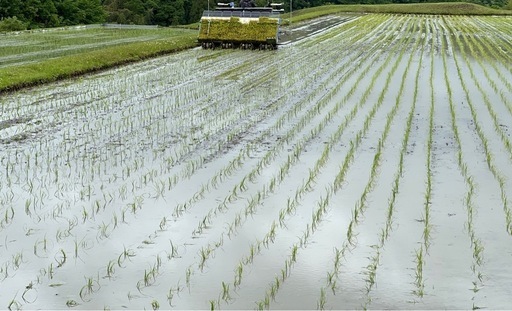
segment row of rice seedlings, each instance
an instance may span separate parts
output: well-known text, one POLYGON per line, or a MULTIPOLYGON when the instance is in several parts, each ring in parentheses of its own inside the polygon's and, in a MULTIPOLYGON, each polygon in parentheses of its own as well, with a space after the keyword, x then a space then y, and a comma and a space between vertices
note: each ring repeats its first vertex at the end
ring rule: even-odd
MULTIPOLYGON (((430 244, 431 226, 430 208, 432 201, 432 151, 434 127, 434 118, 435 106, 433 80, 434 80, 434 49, 435 45, 432 42, 430 52, 430 99, 431 97, 429 112, 429 133, 427 139, 427 155, 426 172, 426 189, 424 199, 424 215, 422 221, 424 225, 423 234, 422 233, 423 242, 419 249, 415 250, 414 260, 415 264, 415 279, 414 281, 415 289, 411 292, 419 298, 423 298, 425 291, 425 281, 423 275, 423 270, 425 263, 424 255, 428 255, 428 251, 430 244)), ((432 21, 430 21, 428 26, 431 29, 430 33, 434 35, 434 37, 438 36, 438 31, 435 32, 431 31, 435 28, 432 21)))
MULTIPOLYGON (((399 188, 399 183, 402 176, 403 168, 403 160, 407 150, 410 133, 417 100, 417 95, 419 75, 422 64, 423 54, 424 50, 422 45, 421 49, 419 65, 415 75, 415 87, 413 96, 411 109, 409 111, 403 138, 402 139, 402 147, 400 153, 400 158, 397 170, 392 186, 390 198, 388 200, 387 217, 385 226, 381 231, 381 236, 378 245, 374 246, 375 251, 368 264, 364 273, 367 277, 366 282, 366 298, 362 308, 367 309, 371 303, 370 293, 375 283, 377 269, 379 265, 381 250, 389 236, 391 230, 392 216, 396 198, 399 188)), ((402 101, 402 96, 405 86, 405 82, 415 54, 411 53, 409 57, 405 71, 403 72, 399 91, 395 100, 395 105, 392 110, 388 113, 387 122, 382 135, 379 141, 373 164, 369 181, 358 203, 361 215, 364 211, 363 206, 366 205, 365 198, 368 192, 373 186, 374 178, 376 178, 377 170, 373 167, 378 164, 382 148, 389 132, 390 125, 393 120, 399 106, 402 101)), ((414 18, 414 26, 411 31, 421 34, 423 29, 423 24, 414 18)), ((334 295, 335 291, 335 284, 332 279, 336 272, 328 273, 328 279, 327 286, 330 286, 334 295)), ((412 50, 416 52, 421 42, 421 40, 416 40, 412 50)))
MULTIPOLYGON (((381 136, 379 139, 373 161, 368 182, 363 191, 359 199, 354 206, 353 217, 347 236, 347 241, 351 246, 355 247, 356 243, 353 239, 354 235, 351 233, 359 221, 359 216, 362 216, 367 206, 367 196, 370 194, 374 187, 379 174, 379 168, 381 161, 382 149, 383 149, 388 136, 391 124, 401 103, 400 97, 403 91, 405 80, 412 58, 413 54, 411 53, 407 67, 402 76, 400 89, 396 99, 395 104, 392 109, 388 114, 386 119, 387 121, 381 136)), ((379 264, 380 252, 378 248, 374 255, 370 259, 370 263, 368 264, 364 273, 367 276, 366 281, 366 288, 367 304, 369 301, 369 297, 368 295, 375 283, 376 275, 376 271, 379 264)), ((402 52, 399 56, 397 62, 389 73, 384 89, 387 90, 392 77, 403 55, 403 49, 402 52)), ((382 101, 384 93, 381 93, 381 97, 379 97, 379 101, 382 101)))
MULTIPOLYGON (((333 271, 327 273, 327 286, 331 288, 332 292, 335 293, 341 265, 341 258, 343 258, 347 249, 354 246, 355 240, 354 242, 355 235, 352 228, 355 226, 354 217, 359 218, 359 209, 355 209, 356 213, 353 213, 353 218, 349 225, 347 233, 347 239, 341 249, 335 248, 335 253, 333 271)), ((359 132, 355 141, 351 141, 351 145, 344 162, 340 169, 340 171, 336 177, 333 188, 334 192, 340 189, 344 181, 349 165, 353 159, 355 150, 359 144, 362 136, 359 132)), ((318 305, 319 308, 324 306, 326 302, 325 295, 321 295, 318 305)), ((388 116, 388 124, 392 119, 390 116, 394 114, 390 113, 388 116)), ((324 287, 322 287, 321 292, 325 293, 324 287)), ((398 63, 395 63, 395 70, 398 63)), ((402 49, 401 54, 402 55, 404 51, 402 49)), ((382 147, 382 143, 378 143, 382 147)), ((378 172, 374 169, 374 173, 378 172)), ((388 61, 382 62, 387 63, 388 61)), ((375 108, 373 113, 375 113, 375 108)), ((386 88, 384 88, 384 92, 386 88)), ((374 258, 378 258, 378 256, 374 258)))
MULTIPOLYGON (((271 300, 273 300, 279 289, 279 284, 283 284, 291 271, 292 265, 296 260, 297 250, 306 246, 311 235, 317 230, 318 226, 327 210, 328 205, 331 197, 336 191, 335 182, 340 180, 338 174, 333 185, 326 190, 326 196, 322 196, 318 204, 319 208, 313 212, 311 224, 307 225, 303 235, 299 238, 299 242, 294 244, 292 247, 292 252, 289 258, 285 263, 285 268, 281 270, 281 278, 273 281, 266 293, 265 298, 257 303, 259 309, 269 308, 271 300)), ((352 150, 356 149, 352 146, 357 146, 359 145, 364 134, 369 128, 369 124, 371 123, 367 121, 372 119, 378 107, 382 104, 382 100, 378 102, 367 116, 362 129, 358 133, 355 138, 351 142, 352 150)), ((346 157, 344 163, 349 163, 353 157, 353 154, 349 152, 346 157)), ((319 301, 318 305, 322 307, 325 303, 325 293, 324 298, 319 301)), ((344 165, 340 167, 340 172, 347 168, 349 166, 344 165)), ((373 88, 374 83, 370 83, 366 90, 373 88)), ((366 97, 363 94, 362 101, 365 101, 366 97)), ((384 68, 383 64, 380 69, 384 68)), ((373 80, 375 83, 375 75, 373 80)), ((391 117, 388 122, 392 119, 391 117)))
MULTIPOLYGON (((261 159, 252 171, 241 180, 240 183, 233 188, 232 192, 226 200, 215 210, 214 214, 226 208, 227 202, 232 202, 232 199, 236 199, 240 193, 246 191, 248 182, 254 180, 255 176, 260 174, 264 167, 269 164, 270 160, 276 157, 278 151, 282 149, 284 145, 284 143, 290 140, 292 136, 294 136, 307 124, 307 120, 311 118, 313 114, 318 112, 318 107, 314 110, 310 110, 306 116, 301 119, 294 128, 291 129, 278 144, 261 159)), ((269 187, 270 191, 274 188, 276 183, 281 182, 290 168, 298 159, 302 149, 307 141, 313 137, 319 129, 317 129, 310 132, 309 138, 304 138, 298 143, 296 145, 293 152, 293 156, 289 155, 285 164, 280 169, 278 175, 274 177, 273 181, 269 187)), ((196 232, 201 232, 204 225, 200 225, 196 232)), ((327 125, 328 119, 325 119, 321 125, 323 126, 327 125)), ((230 162, 233 164, 238 163, 239 166, 241 159, 237 159, 236 162, 230 162)), ((252 199, 250 202, 255 204, 249 204, 252 205, 256 204, 252 199)), ((210 212, 208 215, 208 221, 211 215, 210 212)), ((258 195, 258 201, 262 198, 258 195)))
MULTIPOLYGON (((501 46, 498 48, 491 48, 487 41, 478 40, 473 36, 465 37, 465 40, 468 44, 471 52, 475 54, 475 48, 477 49, 480 56, 486 60, 486 64, 490 64, 502 82, 508 90, 512 91, 512 86, 509 80, 503 76, 502 69, 508 66, 508 55, 503 54, 503 49, 501 46)), ((508 97, 504 94, 503 90, 499 89, 498 88, 495 81, 488 76, 487 66, 481 66, 487 78, 488 82, 496 93, 499 94, 503 102, 511 114, 512 112, 508 97)), ((471 23, 464 19, 458 19, 457 22, 464 25, 465 28, 471 31, 477 31, 478 27, 473 21, 471 23)), ((496 40, 495 45, 505 44, 509 42, 504 42, 499 33, 496 33, 496 40)), ((495 29, 486 23, 479 23, 479 26, 483 28, 488 28, 495 29)), ((476 58, 477 62, 481 65, 481 58, 476 58)))
MULTIPOLYGON (((298 159, 305 143, 315 136, 332 118, 341 107, 339 103, 333 110, 328 113, 326 118, 322 121, 319 124, 315 129, 311 130, 308 136, 303 138, 299 143, 296 143, 293 152, 293 158, 289 155, 286 164, 280 168, 278 175, 274 177, 273 181, 269 187, 270 191, 274 188, 276 184, 280 183, 284 178, 291 165, 295 163, 298 159)), ((281 142, 285 142, 290 140, 290 136, 306 125, 308 120, 312 117, 312 114, 320 113, 317 105, 315 110, 310 110, 306 118, 301 119, 297 124, 301 126, 294 128, 285 135, 281 142)), ((268 165, 269 157, 272 153, 267 153, 257 165, 255 169, 248 174, 248 179, 252 181, 256 174, 259 174, 264 165, 268 165)), ((244 178, 239 185, 234 188, 230 196, 237 197, 237 189, 243 191, 244 178)), ((317 163, 313 173, 310 172, 310 178, 308 184, 310 184, 312 174, 317 173, 319 170, 319 166, 317 163)), ((325 162, 328 156, 325 149, 324 151, 321 163, 325 164, 325 162)), ((331 99, 331 96, 325 96, 319 103, 327 104, 327 99, 331 99)), ((354 111, 350 114, 351 118, 355 116, 355 112, 354 111)), ((343 124, 346 124, 350 119, 346 118, 343 124)), ((250 206, 253 206, 254 200, 252 199, 249 201, 251 202, 250 206)), ((257 194, 258 201, 263 197, 257 194)), ((333 88, 332 91, 338 91, 338 88, 333 88)), ((281 223, 285 214, 280 214, 283 215, 280 220, 281 223)), ((341 85, 345 78, 337 85, 341 85)), ((225 206, 226 201, 221 204, 225 206)), ((338 132, 340 136, 342 132, 338 132)), ((271 157, 275 157, 274 153, 271 157)), ((346 99, 341 102, 346 102, 346 99)))
MULTIPOLYGON (((232 234, 237 232, 237 230, 245 221, 249 216, 255 213, 255 209, 266 197, 275 192, 276 188, 285 178, 291 168, 297 161, 301 153, 308 142, 319 134, 341 108, 341 105, 336 105, 317 125, 314 129, 312 129, 309 133, 296 143, 293 152, 294 157, 288 156, 286 161, 280 167, 277 174, 273 175, 268 184, 263 185, 261 191, 259 191, 249 199, 248 203, 243 211, 239 212, 230 224, 227 235, 231 238, 232 234)), ((289 133, 293 133, 304 127, 311 118, 320 111, 314 108, 309 111, 309 113, 291 129, 289 133)), ((208 246, 206 251, 200 253, 206 255, 201 257, 200 268, 202 269, 206 261, 213 251, 214 247, 208 246)), ((237 193, 239 189, 243 191, 241 184, 236 185, 227 199, 229 201, 229 197, 238 198, 237 193)), ((320 161, 325 164, 327 155, 323 155, 320 161)), ((317 105, 328 103, 326 100, 320 100, 317 105)), ((269 235, 263 242, 266 244, 272 235, 269 235)), ((320 166, 316 165, 316 173, 320 170, 320 166)), ((266 158, 264 156, 260 162, 264 162, 266 158)), ((240 183, 243 183, 246 178, 245 176, 240 183)), ((282 139, 282 141, 287 141, 287 139, 282 139)), ((280 222, 282 223, 282 218, 280 222)))
MULTIPOLYGON (((508 62, 508 58, 504 58, 503 52, 500 54, 501 48, 495 48, 494 45, 489 45, 487 41, 478 40, 473 36, 468 36, 471 43, 471 47, 477 47, 480 57, 485 58, 486 64, 491 65, 500 80, 509 91, 512 92, 512 83, 503 75, 502 70, 504 65, 506 66, 508 62)), ((494 80, 489 77, 488 74, 487 66, 481 66, 487 78, 487 82, 491 85, 496 94, 499 94, 508 111, 512 114, 512 105, 509 101, 509 99, 503 89, 499 88, 494 80)), ((475 33, 478 29, 477 26, 474 22, 470 22, 466 19, 457 18, 456 21, 470 31, 475 33)), ((480 27, 484 28, 490 28, 488 25, 480 23, 480 27)), ((481 64, 481 58, 475 59, 481 64)), ((499 44, 497 41, 495 44, 499 44)))
MULTIPOLYGON (((463 56, 467 64, 472 78, 483 97, 483 98, 494 124, 495 129, 503 143, 505 148, 512 157, 512 145, 507 135, 503 130, 501 126, 502 122, 500 122, 496 113, 489 99, 488 94, 482 87, 478 79, 476 79, 471 62, 469 62, 465 53, 462 53, 463 56)), ((465 39, 465 43, 469 48, 471 55, 478 55, 482 56, 475 59, 484 72, 484 75, 496 94, 500 94, 503 103, 512 113, 512 108, 510 104, 508 104, 508 99, 500 89, 499 91, 496 84, 490 76, 486 66, 482 62, 481 57, 484 57, 487 61, 489 58, 483 50, 482 43, 475 40, 473 36, 465 39)), ((462 43, 457 37, 457 42, 460 46, 462 43)), ((492 60, 491 64, 496 70, 496 66, 492 60)), ((466 27, 466 28, 473 29, 473 28, 466 27)), ((496 72, 500 72, 497 69, 496 72)))
MULTIPOLYGON (((315 111, 310 110, 307 115, 302 118, 293 129, 287 132, 271 152, 268 152, 258 163, 252 171, 241 180, 240 184, 234 187, 230 198, 235 199, 237 195, 247 189, 247 182, 254 180, 255 176, 260 174, 264 167, 269 164, 270 160, 274 159, 277 154, 283 147, 285 142, 289 141, 300 130, 307 124, 307 120, 310 119, 315 111)), ((232 161, 227 165, 225 169, 215 174, 211 181, 212 184, 216 187, 218 181, 221 180, 226 173, 230 174, 235 169, 241 166, 244 158, 239 157, 232 161)), ((254 140, 259 141, 282 125, 285 117, 290 118, 290 113, 284 115, 277 121, 275 126, 267 130, 265 134, 254 140)), ((253 148, 253 145, 247 145, 243 155, 248 157, 249 150, 253 148)), ((183 204, 183 206, 188 206, 197 201, 192 198, 188 202, 183 204)), ((221 210, 221 207, 226 207, 226 201, 216 209, 214 214, 221 210)), ((297 108, 294 108, 293 113, 295 116, 297 113, 297 108)), ((298 156, 295 152, 293 158, 298 158, 298 156)), ((289 165, 291 162, 290 157, 288 161, 289 165)), ((302 105, 295 105, 295 107, 299 107, 302 105)), ((282 176, 283 168, 280 175, 282 176)), ((319 110, 317 106, 316 111, 319 110)))
MULTIPOLYGON (((310 190, 311 185, 323 166, 325 165, 329 155, 330 150, 343 131, 346 127, 349 119, 345 119, 345 121, 339 128, 338 132, 340 135, 333 135, 327 144, 321 156, 315 165, 313 170, 310 170, 308 181, 304 182, 296 194, 293 200, 288 199, 287 207, 280 210, 279 213, 279 223, 281 228, 286 227, 285 220, 285 216, 293 214, 298 205, 303 193, 310 190)), ((241 274, 243 270, 243 266, 253 262, 254 256, 260 253, 261 249, 261 245, 268 247, 268 243, 274 241, 277 227, 276 222, 273 222, 270 231, 265 235, 263 239, 258 241, 250 246, 250 253, 240 262, 239 267, 236 271, 235 279, 234 283, 235 287, 240 285, 241 281, 241 274)), ((312 216, 312 222, 313 230, 316 229, 320 214, 315 212, 312 216)), ((300 247, 304 246, 310 234, 306 234, 305 238, 300 240, 300 247)), ((328 197, 319 204, 325 209, 328 204, 328 197)), ((286 273, 282 273, 282 279, 286 273)), ((309 229, 305 231, 309 233, 309 229)))
POLYGON ((486 38, 488 33, 492 33, 493 37, 493 45, 496 48, 486 48, 487 51, 493 55, 495 60, 501 59, 501 68, 512 72, 512 65, 508 62, 509 56, 507 52, 512 46, 510 42, 511 34, 510 28, 510 23, 507 23, 507 18, 500 18, 500 19, 480 17, 475 19, 467 20, 468 29, 474 32, 480 31, 482 37, 486 38))
MULTIPOLYGON (((477 133, 482 143, 484 150, 487 164, 489 169, 498 183, 500 188, 503 207, 504 212, 506 216, 506 229, 509 234, 512 234, 512 217, 506 190, 506 180, 494 163, 492 151, 489 148, 489 144, 478 119, 474 105, 470 97, 468 88, 463 78, 458 60, 455 57, 455 61, 461 84, 466 96, 475 127, 477 133)), ((484 101, 495 124, 495 129, 498 134, 502 131, 497 120, 497 117, 483 89, 482 89, 478 80, 475 76, 472 66, 468 60, 466 55, 462 53, 463 60, 465 60, 471 76, 477 87, 484 97, 484 101)), ((507 147, 508 138, 503 137, 501 142, 504 142, 505 147, 507 147)), ((472 52, 473 50, 472 44, 468 44, 472 52)), ((458 45, 462 43, 457 40, 458 45)))
POLYGON ((145 269, 143 278, 137 282, 136 289, 137 287, 138 291, 142 293, 143 288, 146 287, 153 285, 156 281, 157 276, 160 274, 160 267, 162 266, 162 262, 161 257, 157 254, 155 263, 148 269, 145 269))
POLYGON ((307 223, 306 229, 303 233, 298 242, 294 243, 291 247, 291 251, 288 257, 285 261, 284 266, 281 270, 281 274, 275 277, 269 285, 268 289, 265 294, 265 297, 261 300, 256 302, 258 310, 269 309, 271 301, 275 300, 275 298, 281 286, 290 275, 292 267, 296 263, 299 250, 307 245, 309 237, 314 234, 327 212, 327 208, 329 204, 331 191, 329 191, 326 197, 320 200, 318 204, 318 208, 313 212, 311 225, 307 223), (304 246, 299 246, 300 243, 304 246))
MULTIPOLYGON (((258 169, 255 171, 254 169, 251 173, 249 179, 253 180, 252 179, 255 175, 252 173, 259 172, 259 167, 262 165, 257 165, 258 169)), ((236 186, 233 192, 236 196, 236 189, 242 190, 240 186, 236 186)), ((278 179, 282 179, 283 176, 282 171, 283 173, 283 168, 281 168, 279 176, 281 177, 278 179)), ((284 141, 289 141, 288 137, 290 136, 290 131, 285 137, 284 141)), ((296 146, 294 153, 293 151, 294 157, 297 157, 297 150, 298 148, 296 146)), ((302 124, 308 120, 302 119, 303 120, 297 123, 302 124)), ((334 112, 330 112, 330 116, 331 116, 335 113, 334 112)), ((265 161, 263 163, 267 162, 266 161, 267 156, 264 157, 265 161)), ((312 130, 311 134, 314 136, 314 132, 312 130)), ((323 120, 324 124, 328 121, 323 120)), ((291 162, 290 161, 290 158, 289 158, 287 163, 291 162)), ((318 105, 316 111, 317 113, 318 111, 318 105)), ((286 171, 286 169, 288 165, 284 167, 286 171)), ((331 98, 331 95, 326 98, 331 98)), ((347 76, 344 76, 346 77, 342 80, 345 80, 347 76)), ((338 86, 342 84, 340 83, 339 82, 338 86)), ((328 93, 332 95, 332 92, 328 93)), ((301 144, 297 144, 298 147, 301 144)), ((263 162, 259 162, 260 164, 263 162)), ((339 109, 339 107, 336 108, 339 109)), ((336 90, 338 89, 337 87, 336 90)))
MULTIPOLYGON (((312 181, 319 172, 320 168, 325 164, 330 150, 334 144, 341 136, 348 123, 355 115, 360 105, 362 105, 366 102, 362 99, 359 104, 355 107, 339 128, 337 132, 331 136, 330 140, 327 144, 319 160, 316 162, 315 167, 310 173, 310 177, 307 182, 303 183, 301 189, 307 190, 312 181)), ((245 256, 239 264, 235 272, 234 287, 240 286, 243 270, 243 266, 252 263, 254 256, 260 253, 261 249, 261 244, 268 248, 268 243, 273 241, 275 237, 276 223, 274 221, 270 230, 261 241, 259 240, 250 246, 249 255, 245 256)), ((291 258, 292 262, 296 261, 296 256, 298 247, 304 247, 311 233, 315 231, 321 219, 323 213, 325 213, 328 205, 330 196, 332 193, 332 187, 327 193, 326 197, 321 199, 319 203, 320 209, 313 213, 311 227, 308 224, 307 228, 299 242, 299 246, 293 247, 291 258)), ((284 227, 284 215, 291 214, 297 205, 302 195, 298 194, 293 201, 289 197, 287 207, 280 210, 279 224, 284 227)), ((289 273, 290 264, 287 264, 281 274, 281 278, 276 277, 275 284, 279 284, 280 280, 283 282, 289 273)), ((275 296, 280 285, 271 287, 270 296, 275 296)), ((342 102, 346 102, 347 98, 352 95, 352 91, 348 93, 342 102)), ((333 116, 335 111, 328 113, 329 118, 333 116)), ((263 301, 270 301, 267 298, 263 301)), ((333 109, 339 109, 338 106, 333 109)), ((319 126, 323 124, 321 122, 319 126)), ((313 133, 311 135, 317 135, 313 133)))
MULTIPOLYGON (((432 178, 433 174, 432 169, 432 151, 434 127, 434 114, 435 110, 434 89, 433 81, 434 79, 434 54, 433 56, 434 45, 431 46, 430 71, 430 99, 431 97, 429 113, 429 131, 427 143, 427 164, 426 162, 427 174, 426 187, 424 205, 424 214, 423 221, 424 225, 423 236, 423 246, 427 254, 430 244, 430 238, 432 226, 431 224, 430 209, 432 202, 432 178)), ((433 28, 431 20, 430 22, 430 29, 433 28)))
POLYGON ((205 258, 207 257, 206 253, 207 255, 209 253, 209 249, 207 248, 202 250, 204 250, 203 254, 204 253, 206 255, 202 257, 205 258))
MULTIPOLYGON (((448 98, 450 106, 452 128, 457 144, 458 149, 457 154, 459 168, 469 189, 464 199, 464 204, 466 207, 468 215, 468 219, 466 225, 471 242, 473 252, 474 262, 472 266, 472 271, 481 283, 482 281, 482 276, 481 272, 477 271, 483 263, 482 254, 483 247, 481 245, 480 239, 476 237, 473 225, 473 215, 475 208, 472 199, 475 193, 475 186, 473 182, 473 178, 470 174, 467 165, 463 159, 462 144, 459 134, 456 122, 456 114, 453 99, 452 89, 449 80, 447 73, 446 54, 442 53, 444 72, 445 82, 448 94, 448 98)), ((458 76, 464 90, 466 88, 465 83, 460 71, 460 67, 457 59, 454 55, 454 61, 458 72, 458 76)), ((476 116, 472 112, 473 120, 477 125, 476 116)), ((466 91, 467 100, 470 100, 467 92, 466 91)), ((473 282, 475 286, 476 289, 476 282, 473 282)))
MULTIPOLYGON (((106 228, 108 226, 104 225, 103 228, 106 228)), ((105 232, 105 231, 104 230, 104 232, 105 232)))

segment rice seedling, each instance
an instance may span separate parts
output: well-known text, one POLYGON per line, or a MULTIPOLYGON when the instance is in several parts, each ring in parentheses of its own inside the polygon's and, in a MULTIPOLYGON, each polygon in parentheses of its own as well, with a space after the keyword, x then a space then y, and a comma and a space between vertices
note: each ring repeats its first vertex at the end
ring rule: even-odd
POLYGON ((7 308, 9 311, 16 310, 22 310, 22 304, 16 300, 16 297, 14 297, 9 303, 7 307, 7 308))
POLYGON ((235 276, 234 283, 233 283, 235 287, 236 287, 240 286, 243 274, 243 264, 244 263, 240 262, 237 267, 235 271, 235 276))
POLYGON ((100 285, 98 279, 94 280, 94 279, 90 277, 88 279, 86 276, 86 285, 83 286, 80 291, 79 295, 83 302, 87 301, 87 296, 88 296, 95 292, 99 290, 101 286, 100 285))
POLYGON ((415 276, 415 283, 416 289, 412 292, 416 295, 421 298, 424 296, 424 289, 425 287, 423 277, 423 271, 424 261, 423 254, 424 254, 423 250, 423 246, 421 246, 419 250, 416 251, 415 258, 416 265, 415 276))
POLYGON ((320 298, 317 304, 317 309, 319 310, 323 310, 325 309, 326 299, 326 294, 324 289, 322 288, 320 291, 320 298))
POLYGON ((116 261, 114 260, 110 260, 106 267, 106 274, 107 278, 112 278, 115 272, 115 270, 114 266, 116 263, 116 261))
POLYGON ((229 284, 227 284, 224 282, 222 282, 222 299, 227 302, 232 299, 230 295, 229 284))
POLYGON ((63 266, 66 262, 67 258, 65 251, 63 249, 59 249, 61 250, 55 255, 55 260, 57 263, 57 268, 59 268, 63 266))
POLYGON ((210 305, 210 309, 211 311, 215 310, 215 306, 218 305, 216 301, 215 300, 211 300, 209 301, 210 305))
POLYGON ((118 257, 117 262, 118 266, 122 268, 123 267, 122 265, 125 261, 127 259, 129 260, 130 258, 135 256, 135 252, 132 250, 125 247, 124 247, 123 251, 118 257))

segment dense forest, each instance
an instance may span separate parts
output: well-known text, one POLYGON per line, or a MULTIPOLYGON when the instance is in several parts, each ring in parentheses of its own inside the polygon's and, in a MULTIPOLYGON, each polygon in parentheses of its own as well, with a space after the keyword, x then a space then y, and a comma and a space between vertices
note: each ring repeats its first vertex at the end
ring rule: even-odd
MULTIPOLYGON (((164 26, 193 23, 199 20, 203 10, 215 4, 217 0, 0 0, 0 31, 76 25, 81 24, 103 23, 140 24, 159 25, 164 26)), ((329 4, 373 4, 396 3, 425 2, 440 2, 444 0, 283 0, 285 9, 289 10, 291 1, 293 10, 329 4)), ((471 2, 497 8, 507 5, 508 0, 468 0, 471 2)), ((262 6, 266 4, 268 0, 255 0, 257 5, 262 6)))

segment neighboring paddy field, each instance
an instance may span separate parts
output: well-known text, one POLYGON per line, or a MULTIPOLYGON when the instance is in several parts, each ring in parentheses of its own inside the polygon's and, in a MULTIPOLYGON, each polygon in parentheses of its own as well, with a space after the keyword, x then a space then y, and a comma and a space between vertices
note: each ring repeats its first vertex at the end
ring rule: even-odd
POLYGON ((0 307, 15 309, 123 309, 210 309, 366 309, 505 309, 510 307, 512 239, 512 96, 512 17, 371 14, 354 18, 274 51, 190 50, 91 75, 0 96, 0 307))
POLYGON ((125 25, 121 26, 112 25, 108 26, 92 25, 62 28, 48 29, 0 34, 0 91, 7 89, 17 89, 27 85, 33 85, 70 77, 104 68, 127 63, 196 46, 197 30, 173 28, 163 28, 125 25))

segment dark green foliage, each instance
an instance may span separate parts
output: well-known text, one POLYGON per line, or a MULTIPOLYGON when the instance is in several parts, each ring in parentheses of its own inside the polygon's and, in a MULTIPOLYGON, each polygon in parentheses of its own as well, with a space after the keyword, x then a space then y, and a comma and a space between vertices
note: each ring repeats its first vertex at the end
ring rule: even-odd
POLYGON ((26 24, 21 21, 15 16, 16 17, 11 17, 0 20, 0 32, 18 31, 26 29, 26 24))
POLYGON ((101 0, 9 0, 0 0, 0 19, 12 17, 15 17, 30 29, 34 28, 64 26, 82 24, 102 23, 105 19, 105 12, 102 5, 101 0))

